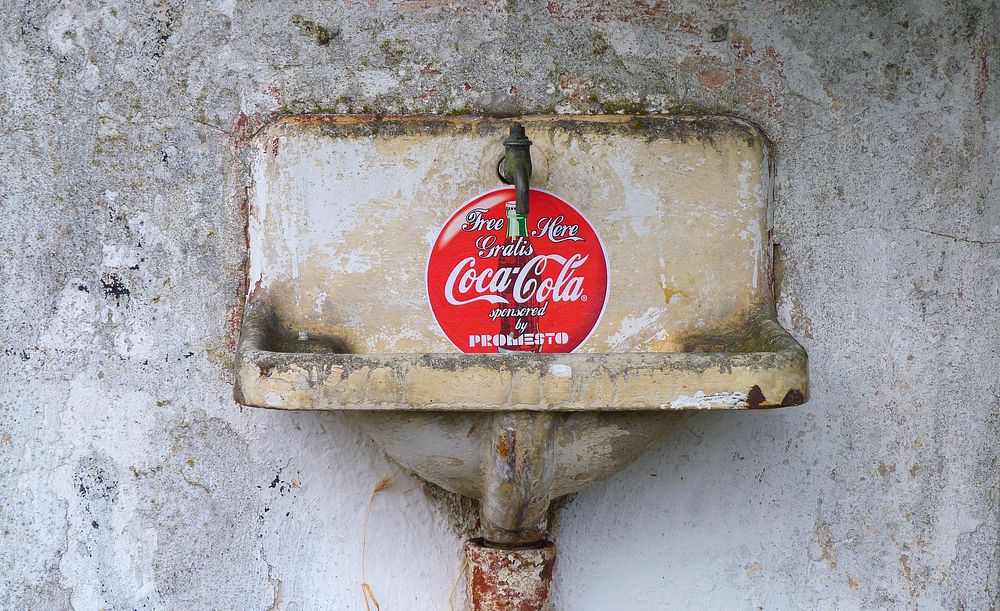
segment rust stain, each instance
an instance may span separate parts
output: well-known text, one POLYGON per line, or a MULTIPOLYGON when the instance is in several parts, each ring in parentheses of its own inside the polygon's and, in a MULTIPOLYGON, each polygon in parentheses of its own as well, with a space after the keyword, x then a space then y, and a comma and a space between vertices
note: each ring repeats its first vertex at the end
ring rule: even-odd
POLYGON ((509 457, 510 453, 510 444, 509 439, 507 435, 502 435, 498 441, 496 448, 496 453, 501 459, 505 460, 509 457))
POLYGON ((782 400, 780 406, 784 407, 800 405, 805 402, 805 396, 799 389, 790 389, 786 394, 782 400))
POLYGON ((280 88, 277 83, 271 82, 265 90, 268 95, 272 97, 279 106, 283 103, 283 96, 280 88))
POLYGON ((760 408, 766 399, 758 385, 753 385, 749 391, 747 397, 747 402, 750 409, 755 409, 760 408))
POLYGON ((774 77, 778 77, 777 82, 783 82, 783 63, 777 52, 772 46, 768 46, 762 51, 755 49, 750 38, 736 33, 731 39, 730 46, 734 55, 734 85, 740 90, 750 106, 751 111, 755 113, 766 113, 770 116, 777 116, 783 105, 782 99, 783 87, 771 85, 775 82, 774 77))
MULTIPOLYGON (((227 308, 226 321, 226 345, 231 350, 236 348, 242 327, 243 312, 244 308, 242 298, 241 300, 238 295, 236 304, 231 305, 227 308)), ((237 293, 242 295, 243 289, 242 283, 237 293)))
POLYGON ((465 547, 470 570, 469 589, 469 601, 473 611, 537 611, 545 608, 549 593, 555 558, 555 546, 546 542, 534 547, 507 549, 491 547, 480 541, 471 541, 465 547))
POLYGON ((821 557, 827 564, 830 570, 836 570, 838 565, 835 545, 830 527, 824 523, 817 523, 814 530, 814 539, 820 548, 821 557))
POLYGON ((984 37, 979 49, 974 51, 974 60, 978 60, 978 73, 975 85, 975 96, 977 101, 977 105, 982 106, 988 87, 991 77, 989 63, 989 51, 984 37))
POLYGON ((721 70, 715 70, 707 69, 701 71, 699 74, 699 81, 704 86, 717 89, 721 88, 729 82, 730 76, 728 72, 721 70))
POLYGON ((737 58, 741 60, 747 60, 753 55, 755 51, 748 36, 737 35, 732 38, 731 47, 737 58))
POLYGON ((675 289, 668 287, 664 287, 663 290, 666 304, 670 304, 672 297, 676 295, 680 297, 686 297, 687 293, 683 290, 675 289))
POLYGON ((251 121, 250 115, 240 112, 232 130, 233 138, 233 150, 238 152, 246 146, 252 139, 254 130, 250 127, 251 121))
POLYGON ((912 570, 909 563, 909 556, 906 554, 900 554, 899 559, 902 566, 907 579, 912 582, 912 570))

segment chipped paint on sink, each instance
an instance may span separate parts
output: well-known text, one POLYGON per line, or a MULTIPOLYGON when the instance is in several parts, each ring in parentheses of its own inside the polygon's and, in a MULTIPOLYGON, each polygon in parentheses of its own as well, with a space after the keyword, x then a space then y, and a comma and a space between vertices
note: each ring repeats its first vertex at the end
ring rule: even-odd
POLYGON ((668 404, 662 405, 664 409, 678 410, 697 409, 717 409, 721 408, 736 409, 743 409, 749 406, 746 393, 728 392, 706 394, 702 391, 696 391, 693 396, 680 395, 668 404))

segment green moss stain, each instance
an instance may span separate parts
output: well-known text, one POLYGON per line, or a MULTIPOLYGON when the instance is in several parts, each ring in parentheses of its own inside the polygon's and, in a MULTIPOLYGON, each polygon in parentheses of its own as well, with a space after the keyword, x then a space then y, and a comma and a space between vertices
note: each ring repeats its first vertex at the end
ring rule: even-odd
POLYGON ((334 38, 340 35, 341 29, 337 26, 324 26, 314 21, 307 19, 300 15, 293 15, 291 21, 300 31, 304 35, 311 39, 319 45, 327 45, 334 38))

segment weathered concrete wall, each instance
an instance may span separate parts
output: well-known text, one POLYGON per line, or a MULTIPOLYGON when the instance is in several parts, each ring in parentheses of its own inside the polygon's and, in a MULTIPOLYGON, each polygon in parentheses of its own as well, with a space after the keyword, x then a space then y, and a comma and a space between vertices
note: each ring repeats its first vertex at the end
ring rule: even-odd
POLYGON ((628 470, 568 501, 560 516, 554 597, 560 609, 769 608, 987 608, 998 605, 1000 562, 1000 409, 1000 153, 1000 11, 996 3, 884 2, 848 6, 827 2, 455 2, 253 3, 219 2, 1 3, 0 8, 0 491, 0 608, 316 609, 360 607, 360 536, 370 492, 383 475, 393 479, 374 502, 368 536, 367 577, 384 609, 443 609, 461 567, 461 540, 447 496, 429 495, 338 414, 291 414, 239 409, 230 398, 232 339, 245 247, 230 145, 273 113, 317 110, 457 113, 718 111, 758 121, 775 141, 777 169, 776 234, 784 261, 780 317, 811 353, 813 400, 803 409, 682 416, 668 438, 628 470))

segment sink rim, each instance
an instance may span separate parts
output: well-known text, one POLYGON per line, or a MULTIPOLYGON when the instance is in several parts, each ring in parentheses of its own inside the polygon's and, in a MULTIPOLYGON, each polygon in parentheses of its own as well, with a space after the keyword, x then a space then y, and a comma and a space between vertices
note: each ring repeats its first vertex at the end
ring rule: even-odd
POLYGON ((771 316, 752 316, 750 323, 765 339, 766 350, 740 351, 530 353, 526 354, 406 353, 285 352, 266 349, 273 317, 262 299, 248 306, 237 352, 234 396, 239 403, 255 407, 292 410, 525 411, 634 411, 735 410, 786 407, 803 404, 808 400, 808 358, 802 346, 771 316))

